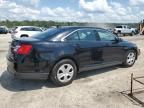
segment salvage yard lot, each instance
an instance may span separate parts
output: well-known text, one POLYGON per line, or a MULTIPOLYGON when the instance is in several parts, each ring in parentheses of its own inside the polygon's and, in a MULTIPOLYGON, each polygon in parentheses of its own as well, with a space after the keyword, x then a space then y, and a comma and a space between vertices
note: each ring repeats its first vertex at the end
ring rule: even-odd
MULTIPOLYGON (((31 81, 14 79, 6 70, 6 55, 8 48, 9 41, 11 41, 10 35, 9 34, 7 35, 0 35, 0 108, 140 108, 142 104, 139 104, 135 101, 134 101, 127 96, 127 93, 129 93, 130 87, 130 73, 134 73, 135 76, 139 76, 143 75, 144 77, 144 36, 122 37, 126 40, 128 40, 134 43, 136 43, 141 50, 141 54, 138 60, 134 66, 130 68, 124 68, 120 66, 115 66, 108 68, 97 70, 96 70, 85 72, 78 74, 77 79, 70 85, 63 87, 55 87, 49 80, 47 81, 31 81)), ((138 83, 134 84, 135 89, 142 88, 143 88, 144 91, 144 86, 138 85, 138 83)), ((138 95, 140 95, 140 99, 144 102, 144 93, 142 93, 138 95)))

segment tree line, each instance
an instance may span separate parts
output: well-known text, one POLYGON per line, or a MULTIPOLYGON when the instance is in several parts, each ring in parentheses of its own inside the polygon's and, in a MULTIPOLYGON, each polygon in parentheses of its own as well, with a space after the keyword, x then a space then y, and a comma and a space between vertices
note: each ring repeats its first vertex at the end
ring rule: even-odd
POLYGON ((64 22, 48 21, 27 21, 29 20, 21 21, 14 21, 7 20, 3 21, 0 21, 0 26, 8 26, 6 27, 11 28, 17 26, 35 26, 48 28, 54 26, 91 26, 105 28, 113 28, 118 25, 130 25, 128 26, 133 27, 138 28, 139 26, 139 24, 137 23, 126 23, 128 24, 122 23, 96 23, 80 22, 64 22))
POLYGON ((29 20, 21 21, 11 21, 7 20, 5 21, 0 21, 0 26, 7 26, 9 28, 17 26, 33 26, 44 27, 48 28, 52 26, 83 26, 83 23, 77 22, 62 22, 48 21, 27 21, 29 20))

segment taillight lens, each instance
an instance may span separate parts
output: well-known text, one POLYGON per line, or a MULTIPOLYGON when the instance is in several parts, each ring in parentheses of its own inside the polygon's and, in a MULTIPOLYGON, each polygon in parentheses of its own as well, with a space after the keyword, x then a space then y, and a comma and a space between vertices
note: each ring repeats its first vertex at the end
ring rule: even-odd
POLYGON ((19 54, 25 55, 29 54, 32 48, 32 45, 22 44, 18 47, 17 46, 17 50, 16 53, 19 54))

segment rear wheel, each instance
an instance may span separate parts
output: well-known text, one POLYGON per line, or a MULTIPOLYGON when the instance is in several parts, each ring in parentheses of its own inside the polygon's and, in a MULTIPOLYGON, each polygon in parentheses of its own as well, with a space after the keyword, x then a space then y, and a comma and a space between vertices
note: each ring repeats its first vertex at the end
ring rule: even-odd
POLYGON ((118 31, 117 36, 119 37, 123 36, 121 32, 122 31, 118 31))
POLYGON ((127 52, 125 58, 125 60, 123 64, 124 66, 129 67, 133 66, 136 60, 136 52, 133 50, 131 50, 127 52))
POLYGON ((73 80, 75 79, 77 71, 77 68, 75 64, 72 60, 66 59, 64 60, 62 60, 57 63, 56 64, 53 69, 50 76, 51 80, 57 85, 60 86, 64 86, 69 84, 72 83, 73 80))

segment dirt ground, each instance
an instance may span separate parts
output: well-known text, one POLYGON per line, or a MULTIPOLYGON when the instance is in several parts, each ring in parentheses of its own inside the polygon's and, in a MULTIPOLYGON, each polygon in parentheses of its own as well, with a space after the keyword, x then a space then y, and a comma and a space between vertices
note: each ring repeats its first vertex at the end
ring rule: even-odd
MULTIPOLYGON (((139 108, 143 106, 142 100, 144 103, 144 92, 138 92, 140 93, 134 95, 140 99, 139 103, 136 101, 132 99, 127 95, 130 91, 130 74, 134 72, 134 76, 144 76, 144 36, 142 36, 124 37, 124 39, 128 40, 137 44, 141 50, 141 54, 139 58, 134 66, 130 68, 125 68, 118 66, 116 66, 99 70, 95 70, 86 72, 83 72, 78 75, 76 80, 70 85, 63 87, 55 87, 49 80, 47 81, 31 81, 14 79, 6 70, 6 59, 5 59, 7 51, 8 46, 8 42, 11 41, 10 35, 0 35, 0 108, 139 108)), ((138 91, 144 89, 144 85, 141 86, 140 84, 134 83, 134 88, 138 91)))

